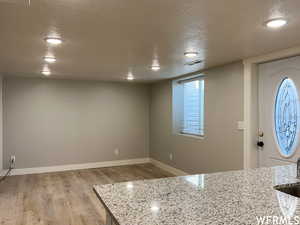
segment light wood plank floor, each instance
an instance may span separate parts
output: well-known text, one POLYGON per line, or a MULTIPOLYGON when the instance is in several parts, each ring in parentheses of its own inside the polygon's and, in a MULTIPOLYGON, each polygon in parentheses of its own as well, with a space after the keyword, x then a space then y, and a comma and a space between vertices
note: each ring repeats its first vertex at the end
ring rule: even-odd
POLYGON ((103 225, 105 221, 105 211, 92 189, 92 185, 97 184, 103 184, 144 179, 149 179, 173 176, 172 175, 150 164, 143 164, 139 165, 124 166, 63 172, 31 175, 15 176, 8 177, 4 182, 0 183, 0 224, 3 225, 103 225))

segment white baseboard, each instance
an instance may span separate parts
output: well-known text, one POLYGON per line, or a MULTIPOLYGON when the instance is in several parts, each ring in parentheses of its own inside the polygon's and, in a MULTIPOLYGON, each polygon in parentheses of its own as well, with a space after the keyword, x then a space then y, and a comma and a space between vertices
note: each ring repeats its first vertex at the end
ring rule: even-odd
MULTIPOLYGON (((13 169, 10 174, 11 175, 15 175, 36 174, 54 172, 69 171, 73 170, 88 169, 94 168, 109 167, 117 166, 130 165, 147 163, 151 163, 156 166, 168 172, 177 176, 181 176, 188 175, 188 173, 173 167, 162 162, 154 159, 152 158, 136 158, 138 159, 119 160, 111 161, 97 162, 93 163, 77 164, 62 165, 58 166, 40 167, 29 168, 13 169)), ((4 170, 0 171, 0 176, 3 176, 6 172, 7 171, 4 170)))
POLYGON ((11 171, 11 175, 16 175, 35 174, 53 172, 68 171, 72 170, 89 169, 93 168, 110 167, 117 166, 130 165, 147 163, 151 162, 149 158, 136 158, 138 159, 119 160, 90 163, 80 164, 73 164, 56 166, 42 167, 26 168, 18 169, 14 169, 11 171))
POLYGON ((151 163, 156 166, 177 176, 184 176, 189 174, 179 169, 173 167, 162 162, 152 158, 150 158, 150 163, 151 163))

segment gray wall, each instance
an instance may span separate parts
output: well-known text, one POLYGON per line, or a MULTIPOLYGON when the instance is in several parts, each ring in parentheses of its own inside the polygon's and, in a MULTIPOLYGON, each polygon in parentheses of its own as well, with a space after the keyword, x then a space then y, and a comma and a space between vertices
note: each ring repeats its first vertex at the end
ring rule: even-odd
POLYGON ((148 157, 150 152, 151 157, 191 173, 211 172, 238 169, 243 169, 243 132, 237 129, 237 122, 243 120, 243 64, 239 62, 205 71, 205 139, 200 139, 174 134, 172 130, 172 81, 164 81, 151 85, 86 81, 76 81, 22 78, 4 78, 3 83, 3 155, 4 167, 7 168, 10 155, 16 155, 16 168, 23 168, 60 165, 148 157), (120 155, 116 156, 114 152, 115 147, 120 149, 120 155), (169 153, 173 153, 173 160, 169 159, 169 153), (151 93, 149 98, 149 88, 151 93))
POLYGON ((216 68, 203 72, 206 76, 205 81, 205 135, 204 139, 200 139, 179 135, 172 132, 172 81, 164 81, 152 85, 151 92, 150 119, 150 156, 175 167, 191 173, 211 172, 238 169, 242 169, 243 165, 243 131, 237 130, 237 122, 243 120, 243 64, 239 62, 216 68), (171 152, 173 155, 173 160, 168 159, 171 152))
POLYGON ((5 168, 7 168, 10 155, 16 155, 16 168, 23 168, 104 161, 148 157, 149 135, 149 95, 147 86, 140 84, 116 83, 56 80, 25 78, 9 78, 4 80, 4 155, 3 159, 5 168), (116 156, 114 152, 115 147, 120 149, 120 155, 116 156))
POLYGON ((2 93, 3 87, 3 78, 0 74, 0 174, 1 176, 1 171, 3 168, 3 110, 2 95, 3 91, 2 93))

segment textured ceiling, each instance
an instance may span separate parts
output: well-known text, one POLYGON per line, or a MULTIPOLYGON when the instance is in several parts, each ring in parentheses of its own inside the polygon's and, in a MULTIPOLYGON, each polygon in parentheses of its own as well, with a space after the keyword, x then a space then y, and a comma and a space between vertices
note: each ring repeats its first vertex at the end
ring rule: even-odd
POLYGON ((42 76, 40 72, 44 66, 43 55, 53 55, 57 58, 57 62, 49 66, 53 78, 112 80, 124 80, 129 71, 139 81, 151 81, 174 77, 206 68, 277 50, 294 46, 300 44, 300 1, 294 0, 146 0, 0 0, 0 27, 1 31, 0 40, 0 72, 8 76, 14 75, 29 76, 42 76), (289 25, 278 30, 270 30, 263 26, 265 21, 277 17, 286 17, 289 25), (201 53, 194 59, 202 59, 203 63, 192 66, 183 65, 188 61, 182 53, 189 50, 201 53), (43 39, 50 35, 60 35, 64 41, 62 45, 55 47, 48 46, 43 39), (161 70, 156 72, 150 70, 150 66, 157 61, 161 66, 161 70))

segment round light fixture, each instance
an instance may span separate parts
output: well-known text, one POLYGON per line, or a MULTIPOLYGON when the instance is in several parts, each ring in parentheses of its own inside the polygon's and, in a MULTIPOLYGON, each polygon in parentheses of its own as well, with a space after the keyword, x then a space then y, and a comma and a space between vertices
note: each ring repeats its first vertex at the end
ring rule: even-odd
POLYGON ((198 54, 198 52, 185 52, 184 55, 189 58, 196 57, 198 54))
POLYGON ((56 58, 54 57, 49 56, 45 56, 44 58, 44 62, 45 61, 49 63, 53 63, 56 62, 56 58))
POLYGON ((276 18, 278 19, 273 19, 266 22, 265 25, 269 28, 278 28, 282 27, 287 24, 287 20, 286 20, 282 18, 276 18))
POLYGON ((48 70, 45 70, 41 71, 42 74, 46 76, 52 75, 50 74, 52 73, 48 70))
POLYGON ((44 39, 46 40, 45 41, 50 44, 54 45, 58 45, 62 43, 62 39, 55 37, 48 37, 44 39))
POLYGON ((156 71, 160 70, 160 66, 158 65, 152 65, 151 68, 153 71, 156 71))

